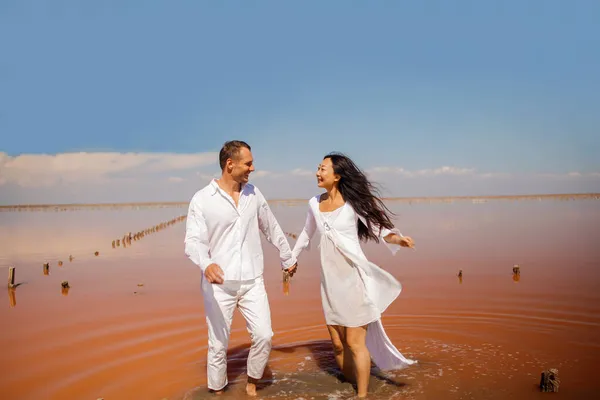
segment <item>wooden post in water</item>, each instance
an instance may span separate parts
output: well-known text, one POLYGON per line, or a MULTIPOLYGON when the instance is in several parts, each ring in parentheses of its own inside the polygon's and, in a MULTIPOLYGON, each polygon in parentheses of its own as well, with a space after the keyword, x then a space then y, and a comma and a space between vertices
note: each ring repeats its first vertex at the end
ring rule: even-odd
POLYGON ((13 267, 9 267, 8 284, 8 288, 14 288, 15 286, 15 268, 13 267))
POLYGON ((43 266, 43 271, 44 275, 49 275, 49 263, 44 263, 43 266))
POLYGON ((543 371, 541 375, 540 388, 542 392, 558 392, 559 386, 560 381, 558 377, 558 369, 548 369, 550 370, 543 371))

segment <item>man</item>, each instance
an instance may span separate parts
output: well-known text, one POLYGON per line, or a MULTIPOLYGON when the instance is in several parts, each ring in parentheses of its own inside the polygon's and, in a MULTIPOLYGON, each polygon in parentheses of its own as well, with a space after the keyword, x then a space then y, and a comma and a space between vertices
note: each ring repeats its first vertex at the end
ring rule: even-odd
POLYGON ((243 141, 230 141, 225 143, 220 152, 219 159, 222 174, 219 179, 213 179, 209 184, 194 195, 190 203, 186 222, 185 253, 202 271, 202 290, 208 330, 208 350, 207 377, 209 389, 220 394, 228 382, 227 373, 226 355, 234 309, 238 307, 245 319, 252 341, 247 363, 248 382, 246 388, 247 394, 256 396, 256 383, 262 377, 271 349, 272 330, 269 305, 263 278, 263 254, 259 230, 265 235, 267 240, 279 250, 282 268, 293 275, 297 266, 286 238, 261 192, 248 182, 250 173, 254 171, 253 159, 250 146, 243 141))

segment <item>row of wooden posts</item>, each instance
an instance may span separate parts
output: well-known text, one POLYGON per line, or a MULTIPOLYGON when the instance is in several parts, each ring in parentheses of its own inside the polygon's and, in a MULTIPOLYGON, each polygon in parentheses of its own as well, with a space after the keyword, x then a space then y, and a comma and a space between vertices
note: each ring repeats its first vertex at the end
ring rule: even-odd
POLYGON ((132 232, 125 233, 122 238, 119 238, 112 241, 112 248, 121 247, 121 245, 125 248, 131 245, 132 241, 136 241, 140 240, 146 236, 164 229, 174 224, 185 220, 186 215, 182 215, 165 222, 158 224, 146 229, 137 232, 132 234, 132 232))
MULTIPOLYGON (((131 240, 139 240, 147 235, 160 231, 174 224, 185 220, 186 215, 181 215, 165 222, 162 222, 147 229, 137 232, 134 234, 131 233, 124 235, 122 239, 113 240, 112 245, 113 248, 119 247, 122 243, 124 247, 131 244, 131 240)), ((9 295, 12 294, 11 299, 14 299, 14 291, 20 284, 15 282, 16 276, 16 267, 9 267, 8 278, 8 288, 10 292, 9 295)), ((65 280, 61 282, 62 293, 66 295, 70 287, 69 282, 65 280)), ((43 275, 49 275, 50 263, 47 262, 43 264, 43 275)), ((63 265, 63 261, 60 259, 57 263, 59 267, 63 265)), ((70 254, 68 260, 72 262, 75 258, 70 254)), ((99 251, 95 251, 93 256, 99 256, 99 251)), ((11 307, 13 305, 11 300, 11 307)))

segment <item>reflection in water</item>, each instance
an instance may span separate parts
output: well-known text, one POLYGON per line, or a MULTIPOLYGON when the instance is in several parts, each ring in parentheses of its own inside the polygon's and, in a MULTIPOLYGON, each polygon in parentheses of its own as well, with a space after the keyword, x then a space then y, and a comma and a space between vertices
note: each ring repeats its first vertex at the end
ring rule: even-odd
POLYGON ((16 306, 16 289, 14 288, 8 288, 9 303, 11 308, 16 306))
POLYGON ((70 287, 66 286, 68 287, 61 287, 61 293, 63 296, 67 296, 69 292, 70 287))
POLYGON ((515 282, 519 282, 520 280, 520 274, 518 273, 513 273, 513 281, 515 282))
POLYGON ((289 295, 290 284, 291 278, 290 274, 286 271, 284 269, 283 274, 283 292, 285 295, 289 295))

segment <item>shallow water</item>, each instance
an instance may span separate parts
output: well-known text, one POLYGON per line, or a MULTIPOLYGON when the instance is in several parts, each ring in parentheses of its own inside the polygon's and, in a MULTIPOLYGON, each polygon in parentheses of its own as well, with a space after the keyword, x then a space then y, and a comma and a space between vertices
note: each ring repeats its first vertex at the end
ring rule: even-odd
MULTIPOLYGON (((393 273, 403 283, 403 292, 385 313, 383 321, 387 334, 406 356, 420 362, 402 371, 383 373, 374 369, 371 384, 372 398, 432 399, 537 398, 540 372, 551 367, 559 369, 561 398, 591 398, 595 390, 595 368, 600 360, 600 254, 600 204, 597 200, 551 201, 490 201, 479 205, 468 202, 426 204, 388 203, 402 232, 415 238, 417 251, 403 250, 393 258, 383 244, 366 244, 363 249, 372 260, 393 273), (520 278, 512 275, 513 264, 520 264, 520 278)), ((13 212, 0 212, 0 270, 15 265, 17 289, 5 291, 5 302, 1 306, 0 399, 199 399, 211 397, 206 392, 206 332, 200 288, 200 272, 183 254, 184 222, 177 222, 126 245, 112 248, 112 241, 186 214, 185 206, 168 208, 13 212), (70 282, 68 292, 60 287, 63 280, 70 282), (42 271, 45 262, 51 264, 47 275, 42 271)), ((342 399, 354 394, 352 387, 341 380, 335 366, 321 309, 316 245, 301 256, 299 270, 288 288, 283 287, 275 249, 265 242, 265 277, 272 311, 274 348, 259 391, 261 398, 294 399, 342 399)), ((235 313, 228 358, 230 387, 222 398, 240 398, 245 381, 245 360, 250 342, 242 316, 235 313)), ((299 234, 304 221, 305 205, 272 204, 284 231, 299 234)))

